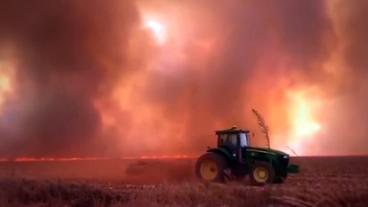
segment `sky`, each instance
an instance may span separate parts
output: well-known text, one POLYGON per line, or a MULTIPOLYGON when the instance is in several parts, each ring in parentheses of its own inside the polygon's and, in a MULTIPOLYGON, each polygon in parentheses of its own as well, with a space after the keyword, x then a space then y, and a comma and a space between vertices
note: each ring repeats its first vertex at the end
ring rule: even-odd
POLYGON ((265 1, 247 0, 223 0, 181 1, 159 0, 152 1, 114 0, 101 1, 97 0, 32 0, 27 2, 19 0, 3 0, 0 9, 0 157, 75 157, 86 156, 113 157, 143 155, 157 155, 200 154, 208 147, 216 144, 215 130, 228 128, 234 125, 251 130, 250 143, 256 146, 265 146, 266 141, 251 110, 255 109, 261 113, 270 129, 271 147, 300 155, 348 155, 367 154, 368 114, 366 110, 368 87, 368 46, 366 39, 368 32, 368 3, 363 0, 296 0, 265 1))

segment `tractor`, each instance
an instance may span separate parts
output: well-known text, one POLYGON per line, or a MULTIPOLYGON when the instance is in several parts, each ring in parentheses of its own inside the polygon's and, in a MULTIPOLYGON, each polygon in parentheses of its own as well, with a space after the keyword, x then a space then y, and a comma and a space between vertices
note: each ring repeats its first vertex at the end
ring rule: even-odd
POLYGON ((269 148, 253 147, 249 145, 249 131, 235 127, 231 127, 233 128, 216 131, 217 139, 217 148, 208 148, 207 152, 200 157, 196 162, 195 171, 197 177, 204 182, 224 182, 230 179, 241 179, 248 175, 250 179, 251 184, 256 185, 263 185, 273 183, 282 183, 287 177, 288 173, 296 173, 300 170, 298 165, 289 164, 289 156, 287 153, 269 148))

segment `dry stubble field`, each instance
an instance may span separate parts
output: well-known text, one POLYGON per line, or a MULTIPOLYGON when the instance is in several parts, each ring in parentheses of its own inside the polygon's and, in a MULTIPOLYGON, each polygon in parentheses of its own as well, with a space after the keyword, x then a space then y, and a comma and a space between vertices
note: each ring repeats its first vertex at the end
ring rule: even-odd
POLYGON ((264 187, 254 187, 247 185, 246 181, 242 182, 232 182, 225 184, 213 184, 205 185, 196 181, 193 175, 193 160, 150 160, 138 161, 116 160, 52 162, 27 162, 19 163, 4 162, 0 163, 0 207, 15 206, 74 206, 78 207, 103 206, 219 206, 308 206, 368 206, 368 157, 306 157, 302 158, 293 158, 293 161, 301 166, 301 173, 289 176, 288 180, 282 185, 271 185, 264 187))

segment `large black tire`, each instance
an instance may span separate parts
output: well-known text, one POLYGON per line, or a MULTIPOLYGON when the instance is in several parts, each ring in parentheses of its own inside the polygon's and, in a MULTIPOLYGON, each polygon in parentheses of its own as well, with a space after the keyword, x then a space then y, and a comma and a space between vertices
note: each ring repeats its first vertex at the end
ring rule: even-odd
POLYGON ((271 164, 267 162, 257 161, 251 166, 250 174, 249 172, 250 180, 252 185, 262 186, 269 183, 274 183, 275 173, 274 169, 271 164))
POLYGON ((212 153, 210 152, 203 155, 198 159, 196 163, 195 170, 196 175, 201 181, 206 182, 224 182, 225 180, 225 170, 227 170, 229 165, 226 159, 221 155, 216 153, 212 153))

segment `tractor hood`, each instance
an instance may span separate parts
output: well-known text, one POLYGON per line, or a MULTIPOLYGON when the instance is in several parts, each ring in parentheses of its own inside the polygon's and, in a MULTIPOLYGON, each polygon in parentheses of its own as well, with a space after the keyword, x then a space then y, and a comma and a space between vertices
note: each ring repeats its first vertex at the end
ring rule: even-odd
POLYGON ((283 155, 290 156, 287 153, 277 150, 269 148, 255 147, 247 147, 247 151, 250 152, 258 152, 267 154, 278 155, 285 156, 283 155))

